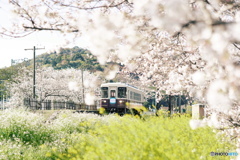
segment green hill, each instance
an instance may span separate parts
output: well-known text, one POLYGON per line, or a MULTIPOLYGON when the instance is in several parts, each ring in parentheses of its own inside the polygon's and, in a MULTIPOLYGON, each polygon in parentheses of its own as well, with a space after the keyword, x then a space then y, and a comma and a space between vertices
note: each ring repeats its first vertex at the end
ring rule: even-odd
MULTIPOLYGON (((96 56, 92 55, 91 52, 85 49, 77 47, 72 47, 74 48, 60 48, 59 52, 54 52, 42 54, 36 57, 36 64, 41 66, 52 67, 55 69, 60 69, 71 68, 82 69, 87 70, 91 72, 99 71, 103 71, 104 70, 104 66, 101 66, 97 61, 97 60, 96 56)), ((22 63, 22 65, 30 66, 33 63, 32 60, 30 60, 22 63)))

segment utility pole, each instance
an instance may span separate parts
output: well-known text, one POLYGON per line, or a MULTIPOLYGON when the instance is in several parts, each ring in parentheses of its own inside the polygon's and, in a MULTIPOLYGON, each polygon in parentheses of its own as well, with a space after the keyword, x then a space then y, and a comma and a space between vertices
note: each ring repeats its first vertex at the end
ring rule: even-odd
POLYGON ((34 45, 33 49, 29 48, 31 49, 24 49, 27 50, 33 50, 33 97, 35 100, 36 96, 36 91, 35 90, 36 86, 35 75, 36 75, 35 70, 36 70, 35 59, 36 55, 35 54, 36 50, 44 49, 46 48, 36 48, 34 45))

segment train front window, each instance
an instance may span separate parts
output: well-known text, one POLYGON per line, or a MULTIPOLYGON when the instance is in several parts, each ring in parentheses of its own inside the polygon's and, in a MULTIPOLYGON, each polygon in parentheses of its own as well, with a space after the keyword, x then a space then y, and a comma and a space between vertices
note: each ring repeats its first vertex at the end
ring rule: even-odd
POLYGON ((116 96, 116 91, 115 90, 111 90, 110 93, 110 98, 115 98, 116 96))
POLYGON ((108 87, 101 87, 101 98, 108 98, 108 87))
POLYGON ((126 87, 118 87, 118 98, 126 98, 126 91, 127 91, 126 87))

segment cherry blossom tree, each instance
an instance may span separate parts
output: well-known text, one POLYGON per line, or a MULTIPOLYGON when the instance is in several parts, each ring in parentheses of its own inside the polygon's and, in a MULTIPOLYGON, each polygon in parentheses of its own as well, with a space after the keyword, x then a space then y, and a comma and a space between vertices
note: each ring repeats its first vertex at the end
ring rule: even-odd
POLYGON ((229 135, 238 140, 238 151, 240 154, 240 103, 240 80, 240 69, 239 60, 240 40, 239 36, 240 16, 239 8, 240 4, 238 0, 171 0, 167 1, 163 0, 147 0, 143 1, 133 0, 117 0, 113 1, 107 0, 78 1, 70 0, 38 0, 34 1, 20 0, 9 0, 11 6, 10 10, 14 11, 13 24, 11 28, 0 28, 1 35, 19 36, 23 36, 35 31, 47 30, 54 31, 58 31, 64 34, 70 34, 76 37, 84 36, 89 38, 89 50, 98 57, 99 62, 103 64, 109 61, 114 61, 126 65, 125 73, 132 72, 138 75, 143 83, 154 86, 160 91, 165 90, 168 94, 172 94, 184 92, 192 96, 196 96, 200 101, 205 102, 211 115, 209 118, 209 125, 229 131, 229 135))
MULTIPOLYGON (((99 77, 86 71, 83 72, 84 80, 82 85, 82 71, 74 69, 55 70, 50 67, 46 68, 40 68, 36 70, 36 91, 37 99, 41 101, 48 100, 71 101, 78 103, 83 103, 83 94, 85 95, 86 103, 90 103, 92 100, 92 96, 94 99, 95 92, 98 88, 98 86, 101 81, 99 77), (84 86, 84 92, 82 91, 84 86)), ((11 97, 9 105, 11 107, 17 107, 23 105, 23 98, 33 98, 32 87, 32 70, 24 67, 19 73, 19 75, 14 78, 12 83, 8 85, 9 90, 11 97)))

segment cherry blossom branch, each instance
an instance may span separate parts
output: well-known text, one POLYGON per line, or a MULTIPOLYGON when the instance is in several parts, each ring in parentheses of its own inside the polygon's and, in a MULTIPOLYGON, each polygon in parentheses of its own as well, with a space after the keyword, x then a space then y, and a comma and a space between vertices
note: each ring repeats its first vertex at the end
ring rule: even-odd
POLYGON ((78 9, 83 10, 90 10, 102 8, 112 8, 117 7, 124 4, 125 3, 131 4, 133 3, 129 3, 128 0, 125 0, 116 4, 113 3, 114 1, 109 5, 104 5, 89 7, 83 7, 73 6, 69 4, 67 4, 61 3, 57 1, 53 1, 56 3, 60 3, 60 6, 69 7, 78 9))
POLYGON ((240 49, 240 48, 237 43, 232 43, 239 51, 240 49))
POLYGON ((21 6, 18 2, 14 0, 12 0, 8 1, 14 5, 19 6, 17 7, 21 8, 22 12, 23 10, 24 12, 27 16, 28 17, 24 17, 22 14, 22 18, 25 18, 30 21, 33 26, 35 25, 35 23, 32 17, 33 16, 30 16, 29 12, 21 6))
POLYGON ((29 35, 35 32, 36 31, 31 31, 23 34, 19 33, 18 34, 14 33, 10 33, 8 34, 4 32, 0 32, 0 35, 8 37, 17 38, 21 38, 29 35))
MULTIPOLYGON (((32 26, 33 27, 26 26, 22 26, 26 29, 36 30, 43 31, 41 30, 50 31, 63 31, 61 29, 57 28, 47 28, 32 26)), ((70 32, 79 32, 79 30, 77 29, 72 29, 74 30, 70 30, 70 32)))

